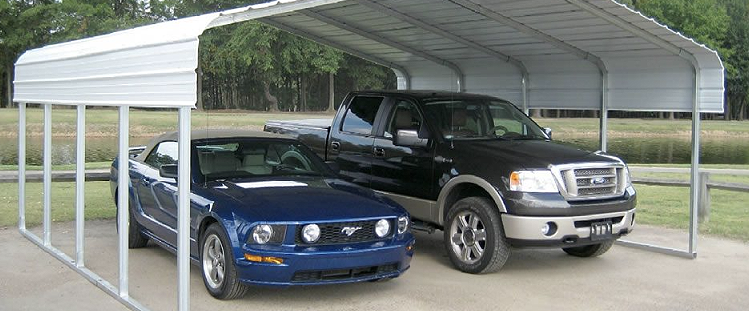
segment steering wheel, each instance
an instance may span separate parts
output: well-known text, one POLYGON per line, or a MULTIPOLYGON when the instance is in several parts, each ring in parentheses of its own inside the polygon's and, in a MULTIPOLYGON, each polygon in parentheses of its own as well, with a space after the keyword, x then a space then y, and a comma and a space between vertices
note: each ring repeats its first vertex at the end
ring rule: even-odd
POLYGON ((496 135, 496 133, 498 130, 502 130, 503 131, 502 135, 497 135, 500 136, 501 136, 508 133, 510 131, 504 126, 500 125, 496 125, 488 132, 493 133, 496 135))

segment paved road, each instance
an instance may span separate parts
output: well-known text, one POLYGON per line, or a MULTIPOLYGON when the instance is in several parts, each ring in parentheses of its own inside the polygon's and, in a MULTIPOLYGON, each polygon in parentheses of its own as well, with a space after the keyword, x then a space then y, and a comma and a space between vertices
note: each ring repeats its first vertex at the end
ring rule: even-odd
MULTIPOLYGON (((701 238, 699 244, 700 254, 696 261, 619 246, 600 258, 588 259, 573 258, 558 250, 524 250, 514 252, 504 269, 498 273, 486 275, 472 275, 461 273, 451 268, 438 236, 418 233, 417 253, 409 271, 399 279, 388 282, 278 289, 254 288, 244 299, 226 302, 214 300, 205 292, 197 266, 193 267, 191 275, 191 302, 192 310, 413 310, 727 310, 746 310, 749 303, 749 244, 713 238, 701 238)), ((0 229, 0 310, 126 310, 106 294, 20 236, 14 228, 0 229)), ((131 295, 153 310, 176 310, 176 257, 156 246, 130 251, 131 295)), ((114 284, 117 283, 117 252, 114 221, 93 221, 86 224, 87 266, 114 284)), ((631 239, 646 239, 678 247, 686 245, 686 235, 680 232, 639 226, 631 239)), ((53 225, 53 245, 73 255, 73 222, 53 225)))

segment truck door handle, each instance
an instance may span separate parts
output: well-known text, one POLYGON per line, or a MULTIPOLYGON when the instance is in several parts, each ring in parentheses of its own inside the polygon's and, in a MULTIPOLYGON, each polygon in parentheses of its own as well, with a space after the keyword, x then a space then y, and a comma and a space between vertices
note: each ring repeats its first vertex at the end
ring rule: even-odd
POLYGON ((149 178, 142 178, 141 180, 141 184, 144 186, 149 186, 151 183, 151 179, 149 178))
POLYGON ((339 150, 340 148, 340 142, 332 142, 331 144, 331 148, 334 150, 339 150))
POLYGON ((373 147, 373 154, 378 157, 383 157, 385 156, 385 152, 384 148, 375 147, 374 149, 373 147))

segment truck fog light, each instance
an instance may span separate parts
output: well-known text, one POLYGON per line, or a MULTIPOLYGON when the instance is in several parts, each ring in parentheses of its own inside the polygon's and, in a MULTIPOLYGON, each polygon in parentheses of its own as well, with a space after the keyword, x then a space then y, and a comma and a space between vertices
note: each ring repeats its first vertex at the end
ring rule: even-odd
POLYGON ((553 222, 548 222, 544 224, 541 229, 542 234, 546 236, 551 236, 555 234, 557 230, 557 225, 553 222))

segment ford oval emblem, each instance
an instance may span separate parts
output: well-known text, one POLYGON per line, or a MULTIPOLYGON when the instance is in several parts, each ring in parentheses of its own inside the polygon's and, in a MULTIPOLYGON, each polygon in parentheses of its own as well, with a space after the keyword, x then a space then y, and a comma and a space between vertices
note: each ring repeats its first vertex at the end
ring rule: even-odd
POLYGON ((353 234, 360 229, 362 229, 363 228, 358 226, 356 227, 343 227, 340 231, 348 236, 354 235, 353 234))
POLYGON ((590 179, 590 183, 593 185, 598 185, 605 184, 606 182, 606 178, 602 177, 595 177, 590 179))

